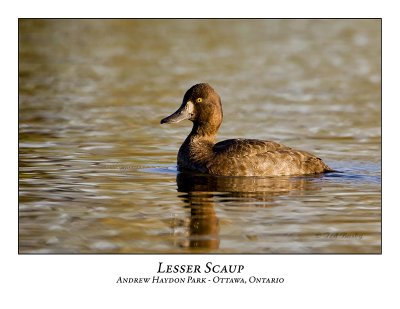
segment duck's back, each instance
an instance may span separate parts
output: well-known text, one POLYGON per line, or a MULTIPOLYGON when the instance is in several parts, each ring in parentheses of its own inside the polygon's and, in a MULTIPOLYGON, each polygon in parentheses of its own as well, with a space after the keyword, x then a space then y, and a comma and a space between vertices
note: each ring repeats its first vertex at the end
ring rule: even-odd
POLYGON ((215 144, 213 148, 213 157, 205 164, 209 173, 214 175, 237 176, 267 176, 290 175, 312 174, 325 172, 331 170, 321 159, 307 152, 293 149, 284 145, 275 142, 251 139, 230 139, 215 144))

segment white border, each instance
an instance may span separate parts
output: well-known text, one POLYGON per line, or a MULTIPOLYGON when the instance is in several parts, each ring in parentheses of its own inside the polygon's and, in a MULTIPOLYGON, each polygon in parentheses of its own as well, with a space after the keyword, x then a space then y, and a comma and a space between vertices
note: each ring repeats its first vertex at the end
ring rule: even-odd
POLYGON ((394 296, 399 267, 393 262, 397 252, 398 231, 395 227, 399 206, 396 196, 398 167, 398 111, 399 55, 398 32, 400 28, 397 7, 383 4, 377 1, 276 1, 259 6, 258 1, 235 2, 219 1, 203 1, 190 3, 176 0, 172 1, 148 1, 144 3, 129 1, 105 1, 89 2, 77 1, 15 1, 2 8, 1 21, 2 55, 1 59, 2 103, 2 118, 1 125, 3 170, 1 188, 4 193, 1 205, 3 211, 2 238, 2 302, 18 308, 90 307, 103 308, 126 306, 167 307, 227 307, 272 306, 287 307, 291 305, 309 308, 334 307, 378 308, 385 303, 395 307, 398 301, 394 296), (278 255, 215 255, 209 256, 163 255, 114 255, 55 255, 17 255, 17 248, 17 133, 17 17, 278 17, 383 17, 383 242, 383 255, 296 255, 292 256, 278 255), (131 276, 141 273, 152 275, 160 260, 171 263, 204 263, 210 260, 216 263, 231 263, 244 264, 249 271, 255 269, 259 273, 274 274, 285 277, 285 284, 279 287, 214 285, 201 287, 191 286, 119 286, 114 283, 119 275, 131 276))

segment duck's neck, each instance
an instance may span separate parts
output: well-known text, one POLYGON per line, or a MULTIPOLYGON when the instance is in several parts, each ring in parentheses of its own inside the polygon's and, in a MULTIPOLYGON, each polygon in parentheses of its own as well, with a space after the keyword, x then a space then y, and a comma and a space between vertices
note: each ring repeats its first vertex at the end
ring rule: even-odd
POLYGON ((188 137, 189 138, 193 140, 200 141, 208 141, 214 143, 215 143, 217 133, 220 125, 213 125, 211 124, 203 125, 199 123, 194 123, 191 132, 188 137))
POLYGON ((216 136, 217 128, 204 127, 195 123, 190 134, 189 134, 184 142, 180 148, 178 155, 178 165, 182 167, 203 172, 208 172, 205 168, 206 162, 210 160, 213 156, 213 147, 216 140, 216 136))

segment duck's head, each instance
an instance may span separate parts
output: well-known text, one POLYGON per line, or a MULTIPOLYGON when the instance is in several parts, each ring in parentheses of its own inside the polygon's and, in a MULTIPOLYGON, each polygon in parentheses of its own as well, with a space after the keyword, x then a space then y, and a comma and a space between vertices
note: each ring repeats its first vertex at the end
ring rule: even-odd
POLYGON ((198 127, 214 129, 216 133, 222 121, 223 114, 222 112, 221 99, 214 89, 208 83, 201 83, 193 86, 185 93, 182 104, 176 112, 169 116, 161 120, 161 124, 168 123, 177 123, 186 119, 190 120, 198 127))

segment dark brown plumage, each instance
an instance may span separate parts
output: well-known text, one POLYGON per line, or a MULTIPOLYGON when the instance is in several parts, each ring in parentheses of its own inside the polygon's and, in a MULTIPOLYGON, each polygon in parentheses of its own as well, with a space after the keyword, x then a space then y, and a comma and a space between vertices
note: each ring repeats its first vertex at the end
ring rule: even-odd
POLYGON ((284 145, 275 142, 252 139, 231 139, 216 143, 215 142, 217 132, 222 122, 223 115, 220 97, 210 85, 203 83, 193 86, 185 93, 181 107, 173 114, 161 120, 161 123, 175 123, 187 119, 193 121, 193 129, 180 148, 178 154, 178 165, 180 169, 186 169, 214 175, 229 176, 268 176, 313 174, 326 172, 331 170, 321 159, 307 152, 293 149, 284 145))

